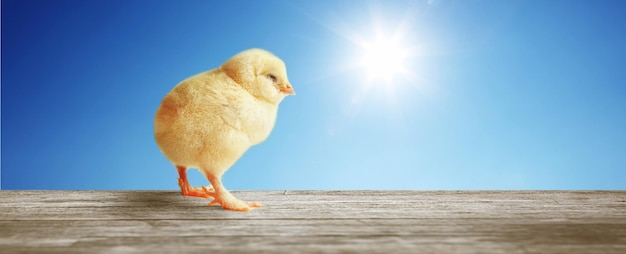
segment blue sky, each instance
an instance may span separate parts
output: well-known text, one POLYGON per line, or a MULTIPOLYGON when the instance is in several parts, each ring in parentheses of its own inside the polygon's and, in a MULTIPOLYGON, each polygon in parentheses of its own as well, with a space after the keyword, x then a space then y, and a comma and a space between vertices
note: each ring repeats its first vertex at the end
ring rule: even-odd
MULTIPOLYGON (((376 1, 184 1, 2 0, 2 149, 2 189, 128 189, 133 190, 178 189, 175 169, 158 150, 153 137, 153 117, 162 97, 182 79, 218 66, 237 52, 254 47, 267 49, 284 60, 297 95, 284 99, 274 131, 267 141, 250 149, 223 177, 226 188, 236 190, 319 189, 626 189, 626 2, 606 0, 498 1, 494 0, 376 1), (391 36, 410 53, 402 60, 406 72, 393 75, 392 79, 367 78, 371 71, 357 64, 366 52, 361 45, 391 36)), ((207 183, 197 171, 189 171, 194 185, 207 183)))

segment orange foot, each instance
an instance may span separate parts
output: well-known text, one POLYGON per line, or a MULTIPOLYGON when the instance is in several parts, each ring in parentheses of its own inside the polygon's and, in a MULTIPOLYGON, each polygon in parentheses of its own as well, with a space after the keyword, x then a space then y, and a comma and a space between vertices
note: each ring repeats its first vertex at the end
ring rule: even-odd
POLYGON ((212 197, 211 192, 215 192, 212 186, 207 187, 203 186, 201 188, 195 187, 190 187, 186 174, 186 168, 181 166, 177 166, 177 168, 179 175, 178 183, 180 187, 182 195, 185 196, 195 197, 206 198, 212 197))
POLYGON ((260 208, 263 206, 257 202, 245 202, 238 199, 233 196, 227 190, 223 190, 219 192, 212 191, 214 192, 208 192, 213 199, 208 205, 211 206, 216 205, 220 205, 224 209, 243 212, 247 212, 251 209, 256 208, 260 208))
POLYGON ((254 208, 260 208, 263 206, 259 203, 255 202, 245 202, 238 199, 233 196, 229 191, 225 189, 221 182, 220 178, 210 174, 206 176, 214 187, 214 191, 210 194, 213 199, 208 205, 211 206, 216 204, 221 205, 223 209, 231 210, 235 211, 246 212, 254 208))
POLYGON ((201 188, 195 187, 190 186, 187 181, 184 180, 179 178, 179 187, 180 185, 182 195, 185 196, 204 198, 207 198, 212 197, 212 192, 214 192, 214 190, 212 186, 204 187, 206 186, 201 186, 201 188))

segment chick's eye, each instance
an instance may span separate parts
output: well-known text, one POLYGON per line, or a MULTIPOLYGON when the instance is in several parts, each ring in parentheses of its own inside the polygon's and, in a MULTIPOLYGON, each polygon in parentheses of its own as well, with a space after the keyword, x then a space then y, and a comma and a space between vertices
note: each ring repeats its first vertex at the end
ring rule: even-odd
POLYGON ((273 81, 275 84, 277 81, 276 75, 275 77, 273 74, 272 74, 267 74, 267 77, 273 81))

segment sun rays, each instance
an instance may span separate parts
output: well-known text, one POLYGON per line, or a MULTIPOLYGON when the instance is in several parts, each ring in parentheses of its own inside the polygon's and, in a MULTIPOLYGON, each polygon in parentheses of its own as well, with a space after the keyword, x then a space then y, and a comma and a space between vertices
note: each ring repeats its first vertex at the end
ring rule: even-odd
POLYGON ((380 79, 388 83, 393 82, 393 78, 398 75, 407 73, 408 71, 404 60, 409 57, 409 51, 406 49, 396 40, 383 37, 379 37, 372 42, 366 43, 361 46, 363 50, 363 55, 359 65, 367 69, 367 76, 366 80, 369 82, 374 82, 380 79))
POLYGON ((372 25, 368 30, 371 35, 358 34, 355 29, 351 31, 344 32, 341 36, 351 42, 354 49, 351 59, 344 60, 349 67, 342 69, 347 72, 354 72, 359 74, 359 82, 364 86, 377 86, 381 85, 388 89, 395 89, 395 86, 408 82, 414 81, 415 71, 410 65, 414 61, 417 54, 416 46, 407 46, 407 24, 401 24, 396 27, 385 27, 372 18, 372 25))
POLYGON ((403 15, 396 15, 390 12, 386 13, 382 7, 369 4, 369 15, 364 16, 354 15, 342 16, 332 15, 322 18, 316 15, 306 14, 309 12, 302 10, 305 14, 348 43, 336 56, 341 58, 334 62, 336 66, 334 75, 343 75, 347 73, 354 74, 351 84, 356 86, 352 97, 362 98, 358 100, 350 100, 352 105, 364 103, 363 98, 373 95, 387 97, 388 105, 397 102, 396 97, 397 91, 407 86, 415 86, 420 75, 415 67, 415 61, 421 53, 419 48, 415 41, 415 30, 413 25, 416 6, 405 7, 403 15))
MULTIPOLYGON (((325 41, 325 47, 319 49, 330 54, 322 61, 329 64, 324 66, 325 70, 322 74, 314 77, 316 83, 333 84, 329 89, 340 94, 338 105, 340 114, 349 117, 376 116, 401 121, 416 104, 416 92, 423 90, 426 83, 425 63, 420 62, 420 57, 425 56, 426 44, 420 40, 424 35, 420 34, 424 29, 415 22, 420 19, 417 15, 425 8, 424 2, 413 2, 402 6, 385 4, 377 2, 368 2, 366 6, 361 6, 347 10, 338 9, 324 14, 316 13, 312 9, 299 8, 301 12, 341 40, 333 41, 325 41)), ((334 121, 334 125, 342 125, 334 121)))

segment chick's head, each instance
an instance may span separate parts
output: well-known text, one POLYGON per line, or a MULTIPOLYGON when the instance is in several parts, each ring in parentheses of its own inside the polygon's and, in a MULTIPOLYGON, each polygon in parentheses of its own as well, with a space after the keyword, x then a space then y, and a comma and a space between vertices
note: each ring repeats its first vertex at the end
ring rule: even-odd
POLYGON ((276 104, 280 103, 286 95, 295 95, 295 91, 288 81, 286 67, 283 61, 271 53, 261 49, 249 49, 234 56, 224 63, 221 68, 230 78, 240 85, 256 98, 276 104))

